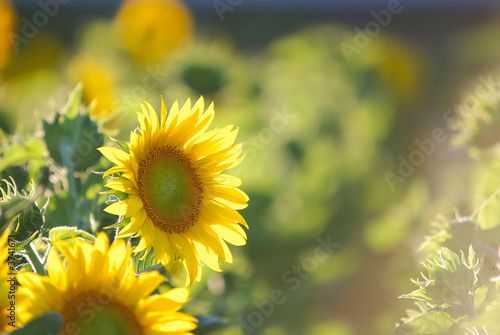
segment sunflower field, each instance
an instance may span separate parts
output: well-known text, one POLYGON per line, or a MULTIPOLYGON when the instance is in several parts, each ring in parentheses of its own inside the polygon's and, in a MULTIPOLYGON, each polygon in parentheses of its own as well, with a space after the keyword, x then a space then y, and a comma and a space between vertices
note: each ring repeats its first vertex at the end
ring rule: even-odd
POLYGON ((500 5, 493 1, 397 1, 364 2, 221 0, 206 1, 187 0, 0 0, 0 335, 158 335, 162 334, 265 335, 337 335, 500 334, 500 43, 500 5))

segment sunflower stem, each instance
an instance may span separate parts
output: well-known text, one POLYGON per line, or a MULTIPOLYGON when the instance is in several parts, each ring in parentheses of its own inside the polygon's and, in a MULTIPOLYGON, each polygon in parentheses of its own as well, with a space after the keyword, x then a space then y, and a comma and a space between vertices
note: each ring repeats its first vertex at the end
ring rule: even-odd
POLYGON ((26 254, 27 257, 31 265, 35 272, 36 273, 40 275, 46 275, 45 267, 44 266, 38 254, 33 245, 33 243, 29 243, 27 247, 25 248, 26 254))

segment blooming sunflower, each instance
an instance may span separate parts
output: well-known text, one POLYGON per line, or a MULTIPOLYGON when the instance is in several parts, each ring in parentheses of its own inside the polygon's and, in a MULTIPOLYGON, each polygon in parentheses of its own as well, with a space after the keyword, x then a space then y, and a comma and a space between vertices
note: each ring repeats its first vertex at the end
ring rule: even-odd
POLYGON ((192 284, 201 279, 201 262, 220 272, 218 258, 225 262, 232 262, 232 257, 226 242, 236 245, 245 245, 247 235, 238 223, 248 227, 244 219, 236 210, 246 208, 248 196, 237 187, 241 185, 240 179, 220 172, 239 164, 243 157, 241 153, 241 144, 233 145, 238 131, 231 126, 206 132, 214 117, 213 102, 204 112, 204 101, 201 97, 192 108, 189 98, 181 109, 176 101, 168 113, 162 99, 161 121, 152 106, 146 102, 141 107, 142 112, 138 113, 140 135, 132 131, 128 145, 129 153, 115 148, 105 147, 99 149, 105 157, 115 163, 105 174, 122 173, 120 177, 106 184, 109 188, 130 194, 128 199, 111 204, 104 210, 110 213, 131 218, 130 223, 119 232, 118 237, 126 237, 138 233, 143 235, 135 251, 149 250, 153 245, 155 258, 172 270, 175 264, 182 263, 188 274, 186 283, 192 284))
POLYGON ((133 335, 186 334, 195 327, 196 318, 177 311, 187 299, 189 291, 185 288, 177 288, 158 295, 147 296, 165 280, 157 271, 146 272, 135 276, 131 259, 131 250, 127 248, 124 240, 117 240, 110 246, 106 233, 99 233, 94 245, 81 239, 73 239, 73 246, 62 240, 53 242, 54 248, 49 252, 48 267, 48 276, 42 276, 29 272, 20 272, 17 277, 21 285, 19 292, 19 320, 22 325, 40 315, 50 311, 57 311, 64 317, 60 334, 67 335, 73 334, 88 335, 100 334, 113 335, 133 335), (62 261, 57 251, 64 255, 65 261, 62 261))

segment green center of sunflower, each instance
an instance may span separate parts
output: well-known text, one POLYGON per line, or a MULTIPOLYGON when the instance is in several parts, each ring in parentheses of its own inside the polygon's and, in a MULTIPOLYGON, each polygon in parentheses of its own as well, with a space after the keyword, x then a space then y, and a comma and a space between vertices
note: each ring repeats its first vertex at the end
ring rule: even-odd
POLYGON ((133 311, 129 308, 111 299, 109 295, 103 292, 88 291, 81 294, 67 301, 62 311, 64 321, 62 325, 60 334, 65 335, 74 335, 72 334, 87 335, 103 334, 110 335, 144 335, 144 332, 137 319, 133 311))
POLYGON ((181 233, 186 231, 195 223, 198 218, 202 202, 202 186, 199 178, 189 159, 179 150, 166 146, 152 148, 147 157, 139 163, 138 184, 139 194, 149 217, 157 227, 168 233, 181 233))

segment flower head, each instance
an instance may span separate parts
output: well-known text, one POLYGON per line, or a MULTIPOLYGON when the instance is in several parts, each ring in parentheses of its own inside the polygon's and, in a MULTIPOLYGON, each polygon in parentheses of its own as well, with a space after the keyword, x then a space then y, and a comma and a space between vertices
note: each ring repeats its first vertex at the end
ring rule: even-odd
POLYGON ((247 226, 245 220, 236 210, 246 208, 248 196, 237 187, 241 185, 240 179, 220 172, 239 164, 242 159, 241 144, 233 145, 237 132, 230 126, 206 132, 214 117, 213 103, 204 112, 204 101, 201 97, 193 107, 189 99, 181 109, 174 103, 168 114, 162 100, 161 121, 150 104, 141 105, 142 112, 138 114, 140 126, 140 135, 132 132, 128 146, 129 152, 107 147, 99 148, 103 155, 116 164, 104 174, 121 173, 119 177, 105 185, 109 188, 130 194, 128 199, 111 204, 105 210, 110 213, 131 218, 130 223, 120 231, 119 238, 139 233, 143 236, 135 251, 153 248, 156 259, 171 269, 180 261, 188 273, 188 281, 192 284, 201 277, 201 262, 220 272, 218 259, 232 263, 232 257, 226 242, 236 245, 245 245, 246 235, 240 224, 247 226))
POLYGON ((95 103, 94 107, 91 111, 91 115, 94 119, 98 119, 102 122, 109 121, 117 116, 113 104, 116 86, 116 77, 111 67, 104 62, 91 56, 81 55, 73 59, 69 67, 69 76, 72 82, 76 84, 81 82, 83 86, 83 97, 86 104, 95 103))
POLYGON ((137 61, 149 63, 153 63, 161 61, 163 57, 176 48, 191 37, 193 29, 193 20, 189 9, 179 0, 126 0, 123 3, 115 19, 114 26, 115 34, 119 42, 137 61))
POLYGON ((48 262, 48 276, 42 276, 29 272, 19 272, 18 277, 21 286, 19 293, 19 317, 21 325, 49 311, 57 311, 64 317, 60 334, 105 334, 109 335, 186 334, 195 327, 196 318, 177 311, 188 298, 188 290, 184 288, 173 289, 162 294, 148 296, 165 280, 160 273, 154 271, 142 273, 138 275, 134 274, 130 251, 123 240, 118 240, 110 246, 106 233, 99 233, 94 245, 81 239, 74 239, 72 245, 64 241, 53 242, 55 249, 50 250, 48 262), (59 255, 58 250, 64 257, 64 262, 59 255))

